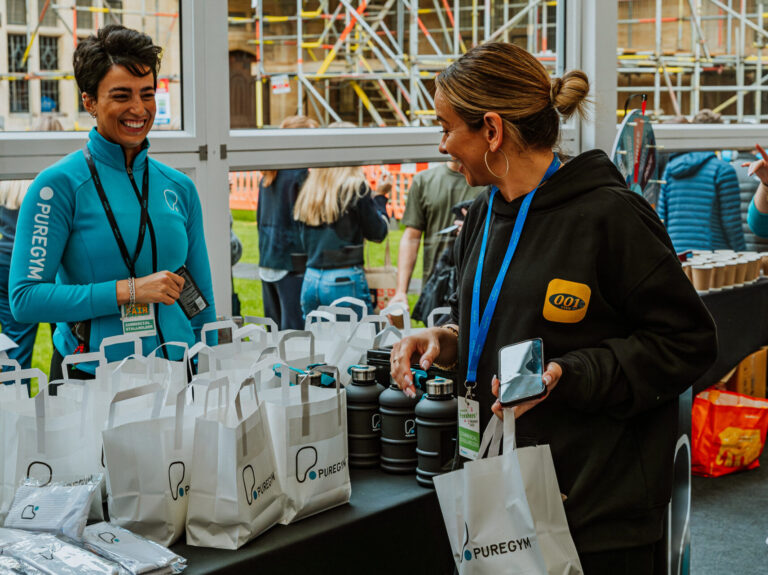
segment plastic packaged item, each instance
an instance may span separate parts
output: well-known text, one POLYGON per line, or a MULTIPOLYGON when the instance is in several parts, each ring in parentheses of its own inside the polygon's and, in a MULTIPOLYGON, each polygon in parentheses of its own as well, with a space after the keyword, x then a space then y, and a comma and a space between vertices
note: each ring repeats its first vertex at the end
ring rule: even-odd
POLYGON ((349 369, 352 378, 350 384, 346 386, 347 402, 349 461, 351 467, 376 467, 379 463, 381 448, 381 416, 379 412, 379 396, 385 390, 376 380, 376 368, 364 365, 353 365, 349 369))
POLYGON ((86 549, 118 564, 132 575, 151 573, 161 570, 168 573, 180 573, 187 567, 186 559, 174 553, 164 546, 137 535, 128 530, 113 524, 103 522, 86 527, 83 534, 83 543, 86 549))
POLYGON ((12 557, 4 556, 0 556, 0 575, 44 575, 43 572, 33 567, 32 566, 12 557))
POLYGON ((433 487, 433 478, 437 475, 450 471, 454 457, 458 422, 457 417, 458 411, 457 400, 454 396, 454 381, 447 379, 437 378, 426 382, 427 392, 416 406, 415 410, 417 430, 417 447, 416 451, 418 462, 416 473, 418 482, 425 487, 433 487))
POLYGON ((4 555, 8 555, 49 575, 121 575, 121 571, 119 566, 86 550, 64 541, 50 534, 38 534, 33 538, 22 541, 8 547, 4 551, 4 555))
POLYGON ((22 530, 0 527, 0 555, 2 555, 2 550, 6 547, 33 536, 33 534, 22 530))
POLYGON ((80 540, 87 520, 91 499, 100 487, 103 475, 98 474, 81 483, 72 485, 56 483, 41 486, 38 482, 27 479, 17 490, 5 521, 5 527, 35 531, 41 531, 61 534, 74 540, 80 540))

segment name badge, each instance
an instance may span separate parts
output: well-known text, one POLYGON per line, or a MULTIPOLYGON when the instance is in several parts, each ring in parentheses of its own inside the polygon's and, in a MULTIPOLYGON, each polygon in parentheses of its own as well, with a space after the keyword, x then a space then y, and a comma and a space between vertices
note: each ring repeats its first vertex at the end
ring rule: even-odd
POLYGON ((123 327, 123 333, 128 334, 137 335, 141 337, 155 336, 157 334, 156 327, 156 322, 154 309, 154 305, 143 303, 137 303, 132 305, 128 304, 121 306, 121 319, 123 327))
POLYGON ((478 459, 481 439, 480 428, 479 401, 474 400, 459 396, 458 399, 458 417, 459 427, 458 431, 459 441, 459 453, 462 457, 473 460, 478 459))

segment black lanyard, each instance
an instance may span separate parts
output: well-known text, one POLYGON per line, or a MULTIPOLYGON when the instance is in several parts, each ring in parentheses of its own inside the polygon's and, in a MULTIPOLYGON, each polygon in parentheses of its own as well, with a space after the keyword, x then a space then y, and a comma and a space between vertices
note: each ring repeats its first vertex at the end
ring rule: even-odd
POLYGON ((142 247, 147 226, 148 216, 148 203, 149 191, 148 178, 149 168, 148 161, 143 175, 142 192, 139 197, 133 177, 129 174, 133 186, 141 206, 141 212, 140 225, 135 252, 132 259, 129 255, 127 247, 116 221, 114 214, 107 198, 90 152, 86 146, 82 149, 97 191, 124 261, 132 277, 136 277, 135 265, 142 247))

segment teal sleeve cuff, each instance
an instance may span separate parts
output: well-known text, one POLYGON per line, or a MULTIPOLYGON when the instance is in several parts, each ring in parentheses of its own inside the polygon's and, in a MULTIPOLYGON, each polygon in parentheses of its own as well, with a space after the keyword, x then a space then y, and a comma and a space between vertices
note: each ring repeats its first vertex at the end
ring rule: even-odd
POLYGON ((117 280, 93 284, 91 288, 91 306, 92 310, 91 317, 95 318, 112 315, 119 313, 119 307, 117 304, 116 286, 117 280))
POLYGON ((768 213, 762 213, 757 209, 753 198, 750 202, 748 211, 747 220, 749 227, 755 235, 762 237, 768 237, 768 213))

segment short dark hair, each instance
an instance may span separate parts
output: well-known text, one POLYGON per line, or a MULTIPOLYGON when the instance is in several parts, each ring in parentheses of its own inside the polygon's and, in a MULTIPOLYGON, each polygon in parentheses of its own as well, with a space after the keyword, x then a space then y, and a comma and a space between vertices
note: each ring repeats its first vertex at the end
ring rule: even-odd
POLYGON ((151 71, 156 88, 162 48, 155 46, 149 35, 118 25, 108 25, 98 30, 96 34, 80 41, 74 53, 73 60, 74 71, 79 90, 96 98, 99 83, 113 65, 124 66, 133 76, 145 77, 147 68, 151 71))

